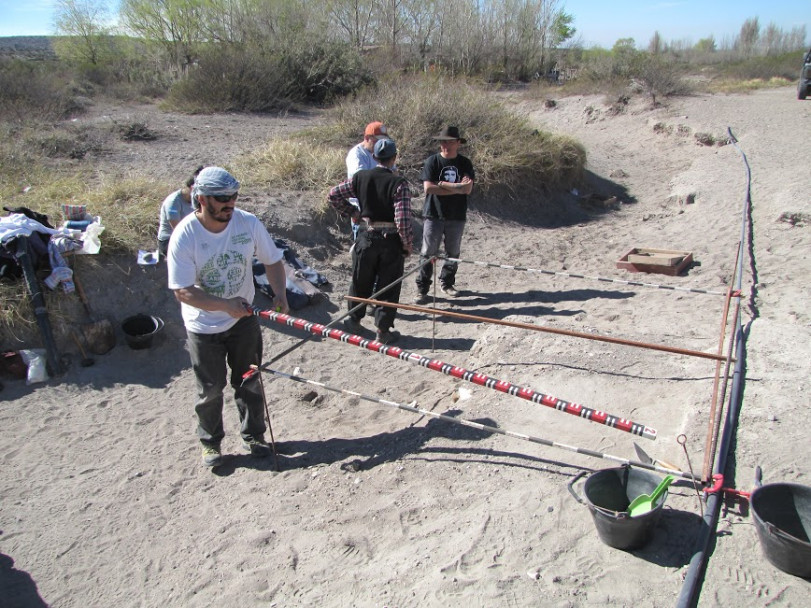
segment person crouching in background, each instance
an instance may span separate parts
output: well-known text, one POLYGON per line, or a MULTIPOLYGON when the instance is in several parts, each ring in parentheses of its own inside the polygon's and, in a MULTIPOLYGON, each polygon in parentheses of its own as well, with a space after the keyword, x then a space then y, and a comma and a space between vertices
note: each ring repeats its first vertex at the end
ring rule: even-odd
POLYGON ((203 168, 201 164, 185 182, 184 187, 168 195, 161 204, 159 216, 159 227, 157 237, 157 243, 159 254, 159 259, 166 259, 170 237, 174 229, 180 221, 193 210, 191 193, 191 189, 197 176, 203 168))

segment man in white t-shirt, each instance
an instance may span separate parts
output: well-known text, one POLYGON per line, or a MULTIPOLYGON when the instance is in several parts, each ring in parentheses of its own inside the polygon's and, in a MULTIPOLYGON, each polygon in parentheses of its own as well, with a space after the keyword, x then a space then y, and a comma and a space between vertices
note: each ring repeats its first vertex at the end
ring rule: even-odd
POLYGON ((234 206, 238 195, 239 182, 221 167, 206 167, 196 178, 192 193, 196 209, 179 223, 172 233, 168 250, 168 285, 181 305, 181 312, 187 332, 190 356, 197 382, 198 396, 195 408, 198 420, 197 434, 203 446, 203 464, 212 467, 222 464, 221 444, 224 434, 222 415, 224 389, 230 380, 239 414, 243 446, 255 456, 267 456, 271 451, 264 438, 263 398, 261 384, 256 377, 244 383, 242 377, 253 365, 260 365, 262 357, 262 335, 257 319, 247 308, 255 296, 252 268, 253 258, 265 265, 266 275, 275 296, 273 304, 276 310, 286 313, 289 309, 286 297, 286 280, 282 254, 258 218, 234 206), (227 366, 231 372, 227 379, 227 366))
MULTIPOLYGON (((388 130, 382 122, 376 121, 368 124, 365 129, 363 140, 350 149, 346 157, 347 179, 351 179, 358 171, 363 170, 374 169, 378 164, 373 155, 375 143, 382 139, 389 139, 388 130)), ((357 240, 359 225, 355 220, 351 220, 353 236, 353 240, 357 240)), ((360 209, 360 205, 357 198, 354 198, 349 201, 352 205, 360 209)))

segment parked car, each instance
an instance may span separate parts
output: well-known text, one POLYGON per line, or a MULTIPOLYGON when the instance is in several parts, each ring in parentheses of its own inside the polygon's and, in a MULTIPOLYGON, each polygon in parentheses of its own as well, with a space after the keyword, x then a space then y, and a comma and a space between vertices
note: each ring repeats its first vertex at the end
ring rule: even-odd
POLYGON ((805 54, 798 84, 798 90, 797 95, 798 99, 802 100, 806 99, 809 87, 811 84, 811 49, 805 54))

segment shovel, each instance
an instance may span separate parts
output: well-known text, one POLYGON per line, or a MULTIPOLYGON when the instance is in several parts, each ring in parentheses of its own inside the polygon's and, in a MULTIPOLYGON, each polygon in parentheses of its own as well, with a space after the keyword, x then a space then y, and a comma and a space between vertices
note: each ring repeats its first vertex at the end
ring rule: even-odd
POLYGON ((79 338, 75 332, 71 330, 70 334, 72 338, 79 350, 81 354, 82 358, 80 363, 82 367, 88 367, 94 365, 95 362, 92 358, 88 357, 83 347, 79 338))
POLYGON ((81 331, 90 352, 97 355, 101 355, 106 353, 114 347, 116 343, 115 332, 112 323, 107 319, 96 319, 85 292, 82 285, 77 276, 74 268, 73 281, 80 299, 90 320, 90 322, 81 326, 81 331))
POLYGON ((651 511, 655 506, 657 501, 675 479, 673 475, 666 475, 650 495, 642 494, 636 497, 631 503, 628 508, 629 517, 637 517, 645 514, 651 511))

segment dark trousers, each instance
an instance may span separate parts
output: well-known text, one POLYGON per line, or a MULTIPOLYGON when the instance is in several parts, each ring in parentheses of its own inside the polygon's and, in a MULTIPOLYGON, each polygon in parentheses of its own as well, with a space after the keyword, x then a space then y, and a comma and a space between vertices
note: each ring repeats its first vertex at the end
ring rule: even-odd
MULTIPOLYGON (((373 294, 375 289, 380 290, 402 278, 404 271, 404 257, 401 239, 395 231, 387 234, 380 231, 361 229, 352 252, 352 281, 349 288, 349 295, 362 298, 368 298, 373 294)), ((393 326, 396 313, 396 308, 377 306, 374 311, 375 325, 380 331, 387 331, 393 326)), ((377 299, 388 302, 399 303, 402 282, 398 282, 379 295, 377 299)), ((364 305, 351 315, 357 320, 363 319, 367 311, 364 305)), ((347 308, 352 308, 357 304, 350 301, 347 308)))
POLYGON ((202 443, 219 446, 224 436, 222 413, 224 399, 223 394, 227 380, 227 366, 231 370, 230 383, 233 388, 241 426, 241 434, 244 439, 262 437, 266 428, 263 416, 264 403, 259 380, 256 376, 242 385, 242 376, 252 364, 259 365, 262 357, 262 339, 260 327, 255 316, 241 318, 231 329, 215 334, 199 334, 188 332, 188 342, 192 365, 196 379, 198 394, 195 410, 198 420, 197 434, 202 443))

